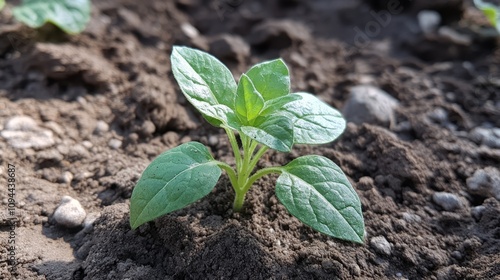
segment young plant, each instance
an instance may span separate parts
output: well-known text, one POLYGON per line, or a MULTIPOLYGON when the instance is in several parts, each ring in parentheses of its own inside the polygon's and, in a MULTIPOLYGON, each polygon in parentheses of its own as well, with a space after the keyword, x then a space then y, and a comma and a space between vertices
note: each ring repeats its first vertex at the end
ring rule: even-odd
POLYGON ((235 156, 235 169, 226 163, 215 160, 206 146, 196 142, 188 142, 161 154, 146 168, 133 190, 130 209, 130 224, 133 229, 163 215, 182 208, 209 194, 216 184, 223 169, 227 174, 235 192, 233 210, 241 211, 246 193, 259 178, 272 173, 280 174, 276 184, 276 196, 292 215, 319 232, 341 239, 362 243, 364 239, 364 223, 359 198, 341 169, 328 158, 316 155, 303 156, 295 159, 286 165, 269 167, 254 171, 259 160, 269 148, 282 152, 290 152, 294 144, 321 144, 331 142, 345 130, 345 121, 339 112, 309 93, 290 93, 290 80, 288 68, 281 59, 264 62, 254 66, 236 83, 230 71, 216 58, 201 51, 185 47, 174 47, 171 57, 173 73, 187 99, 204 117, 210 124, 225 129, 235 156))
POLYGON ((500 33, 500 7, 497 6, 493 4, 485 2, 481 0, 474 0, 474 3, 477 8, 481 10, 493 27, 495 27, 498 33, 500 33))
MULTIPOLYGON (((19 21, 32 28, 39 28, 49 22, 60 28, 60 29, 69 34, 74 34, 79 33, 84 30, 86 25, 90 19, 91 4, 89 0, 23 0, 21 5, 13 9, 13 16, 19 21)), ((0 0, 0 8, 1 8, 3 0, 0 0)))

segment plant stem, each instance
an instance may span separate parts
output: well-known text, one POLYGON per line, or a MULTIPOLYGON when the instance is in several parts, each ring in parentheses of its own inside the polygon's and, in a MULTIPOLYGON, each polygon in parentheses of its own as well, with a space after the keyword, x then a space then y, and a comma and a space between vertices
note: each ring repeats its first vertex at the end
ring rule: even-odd
POLYGON ((238 172, 239 171, 242 160, 242 159, 239 147, 234 132, 229 128, 224 126, 223 128, 225 129, 227 136, 228 134, 229 141, 233 150, 237 167, 238 172))
POLYGON ((233 211, 235 212, 239 212, 243 209, 242 208, 244 201, 246 193, 247 192, 236 192, 234 201, 233 206, 233 211))
POLYGON ((217 161, 218 166, 227 172, 229 178, 232 186, 235 192, 235 197, 233 205, 233 212, 240 212, 243 206, 246 194, 255 181, 264 176, 271 173, 281 173, 281 167, 271 167, 262 169, 256 172, 251 177, 250 175, 260 159, 269 148, 263 145, 254 155, 255 150, 258 146, 258 142, 243 134, 238 135, 240 136, 243 153, 240 152, 240 148, 236 139, 234 132, 228 127, 224 127, 235 156, 236 166, 236 171, 227 164, 217 161))
POLYGON ((277 173, 281 174, 282 170, 282 168, 280 167, 270 167, 266 168, 259 170, 255 173, 248 179, 246 184, 243 188, 243 191, 246 193, 248 191, 255 181, 266 175, 273 173, 277 173))

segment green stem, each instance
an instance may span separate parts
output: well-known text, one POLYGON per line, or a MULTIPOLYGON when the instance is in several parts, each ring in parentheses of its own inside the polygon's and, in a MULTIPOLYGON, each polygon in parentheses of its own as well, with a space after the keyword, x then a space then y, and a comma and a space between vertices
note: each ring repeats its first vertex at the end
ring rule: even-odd
POLYGON ((226 171, 230 180, 232 186, 234 187, 237 183, 237 175, 233 168, 227 164, 219 161, 216 161, 216 164, 221 168, 226 171))
POLYGON ((266 175, 273 173, 277 173, 281 174, 282 170, 282 168, 280 167, 267 167, 269 168, 264 168, 260 170, 259 170, 255 173, 247 180, 246 184, 243 188, 243 192, 245 193, 248 191, 255 181, 266 175))
POLYGON ((246 194, 255 181, 264 176, 271 173, 281 173, 281 167, 269 167, 258 171, 251 176, 250 175, 260 159, 269 148, 263 145, 254 155, 255 150, 259 143, 243 134, 240 134, 241 144, 243 149, 243 153, 240 152, 240 149, 234 133, 230 128, 224 127, 230 142, 235 156, 236 166, 236 172, 232 167, 225 163, 217 161, 216 164, 227 173, 235 193, 235 197, 233 207, 233 211, 238 212, 242 210, 246 194))
POLYGON ((227 127, 222 127, 225 129, 227 136, 228 134, 229 141, 233 150, 238 171, 240 170, 242 161, 242 157, 240 151, 234 132, 229 128, 227 127))
POLYGON ((240 212, 242 208, 244 201, 246 193, 247 192, 238 192, 238 190, 235 194, 235 197, 233 205, 233 211, 236 212, 240 212))
POLYGON ((252 170, 254 169, 260 159, 265 153, 269 148, 266 146, 262 146, 254 156, 250 163, 249 169, 250 168, 252 170))

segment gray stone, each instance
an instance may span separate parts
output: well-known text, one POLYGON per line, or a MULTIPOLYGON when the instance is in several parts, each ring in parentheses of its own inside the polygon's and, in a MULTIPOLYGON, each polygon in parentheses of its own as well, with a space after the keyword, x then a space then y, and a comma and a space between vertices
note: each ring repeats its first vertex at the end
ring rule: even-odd
POLYGON ((211 146, 216 146, 218 144, 219 140, 217 136, 213 135, 209 136, 208 140, 208 144, 211 146))
POLYGON ((479 221, 481 218, 483 214, 486 207, 482 205, 478 205, 480 206, 473 207, 471 210, 471 214, 473 218, 477 221, 479 221))
POLYGON ((300 43, 310 40, 311 36, 309 29, 304 25, 295 21, 287 20, 273 20, 275 19, 266 21, 255 26, 252 30, 248 38, 251 45, 259 46, 260 45, 266 45, 272 48, 282 49, 291 46, 293 42, 300 43))
POLYGON ((411 224, 412 223, 420 223, 422 219, 421 218, 419 215, 406 212, 403 212, 402 216, 403 220, 411 224))
POLYGON ((118 139, 111 139, 110 141, 109 139, 108 145, 110 148, 115 149, 119 149, 121 147, 122 143, 122 141, 118 139))
POLYGON ((149 120, 145 120, 141 126, 140 129, 140 134, 144 135, 145 136, 151 136, 156 131, 156 127, 154 123, 153 122, 149 120))
POLYGON ((492 148, 500 148, 500 128, 489 128, 477 127, 472 130, 469 135, 469 138, 475 142, 479 144, 485 145, 492 148))
POLYGON ((500 172, 498 168, 490 167, 485 168, 476 170, 473 175, 466 180, 467 188, 468 192, 472 194, 478 195, 484 197, 494 197, 498 200, 500 200, 500 172))
POLYGON ((63 172, 60 178, 60 182, 67 184, 70 184, 74 177, 74 176, 71 172, 67 171, 63 172))
POLYGON ((433 201, 442 208, 447 211, 453 211, 459 209, 463 207, 463 205, 460 199, 457 195, 451 193, 445 192, 437 192, 433 194, 433 201))
POLYGON ((384 91, 376 87, 367 85, 360 85, 352 88, 350 96, 344 107, 343 112, 345 118, 349 121, 357 124, 368 123, 380 125, 387 127, 391 126, 395 123, 394 109, 398 106, 399 102, 394 98, 384 91))
POLYGON ((100 120, 98 121, 97 121, 95 129, 94 128, 94 133, 100 135, 106 133, 109 129, 109 125, 105 122, 101 120, 100 120))
POLYGON ((28 149, 26 148, 43 149, 49 147, 55 144, 55 141, 53 137, 53 131, 39 127, 35 120, 27 116, 15 116, 6 121, 4 129, 0 132, 0 136, 7 140, 8 144, 13 147, 19 149, 28 149))
POLYGON ((81 226, 85 219, 86 213, 79 201, 69 196, 64 196, 61 200, 60 204, 54 212, 53 217, 57 223, 65 227, 72 228, 76 227, 81 226))
POLYGON ((441 108, 436 108, 436 109, 429 113, 429 118, 430 118, 435 121, 435 122, 444 124, 445 123, 448 121, 448 113, 445 109, 441 108))
POLYGON ((192 25, 189 23, 182 23, 180 26, 181 31, 189 38, 192 39, 197 37, 200 35, 198 30, 192 25))
POLYGON ((240 62, 245 60, 250 54, 250 48, 248 44, 240 37, 234 35, 224 34, 215 38, 209 43, 210 52, 214 55, 219 58, 226 58, 233 59, 240 62))
POLYGON ((423 32, 427 34, 436 31, 438 27, 441 22, 441 17, 439 13, 435 11, 429 10, 421 10, 417 15, 418 22, 420 27, 423 32))
POLYGON ((382 254, 388 256, 390 256, 392 252, 392 247, 390 243, 388 242, 384 236, 377 236, 372 238, 371 237, 370 244, 371 246, 377 253, 382 254))

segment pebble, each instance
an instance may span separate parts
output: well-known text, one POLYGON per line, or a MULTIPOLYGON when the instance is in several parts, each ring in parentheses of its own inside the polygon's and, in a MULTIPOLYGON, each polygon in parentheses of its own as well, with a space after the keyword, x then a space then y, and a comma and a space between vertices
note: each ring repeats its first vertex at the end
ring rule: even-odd
POLYGON ((212 135, 210 136, 209 136, 208 140, 208 144, 211 146, 216 146, 219 142, 219 140, 217 136, 212 135))
POLYGON ((468 192, 472 194, 479 195, 483 197, 494 197, 498 200, 500 200, 500 172, 498 168, 491 167, 487 167, 483 169, 479 169, 474 172, 473 176, 468 178, 466 181, 468 192))
POLYGON ((309 30, 304 24, 289 20, 276 20, 269 20, 255 26, 252 30, 248 38, 251 45, 259 46, 260 45, 266 45, 272 48, 282 49, 291 46, 293 42, 301 43, 310 40, 311 35, 309 30))
POLYGON ((432 32, 436 31, 439 26, 441 22, 441 17, 439 13, 435 11, 429 10, 423 10, 418 13, 417 17, 419 25, 422 31, 426 34, 432 33, 432 32))
POLYGON ((82 142, 82 146, 87 149, 91 149, 93 146, 92 142, 88 141, 89 140, 85 140, 83 141, 82 142))
POLYGON ((376 87, 368 85, 360 85, 352 88, 350 96, 345 105, 343 111, 345 118, 349 121, 357 124, 368 123, 380 125, 387 127, 394 125, 395 119, 394 111, 400 102, 384 91, 376 87))
POLYGON ((51 150, 45 150, 37 153, 37 161, 40 165, 40 163, 49 162, 58 163, 63 160, 63 156, 60 154, 58 150, 54 149, 49 149, 51 150))
POLYGON ((434 193, 432 198, 434 202, 442 208, 447 211, 453 211, 461 208, 462 207, 462 203, 460 199, 457 195, 451 193, 445 192, 438 192, 434 193))
POLYGON ((101 120, 99 120, 98 122, 97 120, 96 126, 94 130, 94 134, 101 135, 105 133, 109 130, 109 125, 105 122, 101 120))
POLYGON ((118 139, 111 139, 110 141, 109 139, 108 145, 110 148, 115 149, 119 149, 121 147, 122 143, 122 141, 118 139))
POLYGON ((43 149, 51 146, 55 144, 55 142, 52 131, 50 130, 39 127, 35 120, 27 116, 16 116, 8 119, 3 129, 0 133, 0 136, 6 139, 10 146, 19 149, 26 149, 30 148, 39 149, 43 149))
POLYGON ((382 254, 388 256, 390 256, 392 252, 392 247, 390 243, 388 242, 384 236, 377 236, 372 238, 371 237, 370 244, 371 246, 377 253, 382 254))
POLYGON ((481 219, 485 209, 486 209, 486 207, 482 205, 478 205, 480 206, 473 207, 471 210, 471 214, 473 218, 477 221, 479 221, 481 219))
POLYGON ((411 224, 412 223, 420 223, 422 219, 421 218, 419 215, 406 212, 403 212, 402 216, 403 220, 411 224))
POLYGON ((140 134, 142 134, 144 136, 150 136, 156 131, 156 127, 154 123, 152 121, 148 120, 144 121, 140 128, 140 134))
POLYGON ((477 127, 472 130, 469 135, 469 138, 473 141, 479 144, 485 145, 492 148, 500 148, 500 128, 489 128, 477 127))
POLYGON ((68 171, 64 171, 66 172, 63 172, 60 178, 60 182, 67 184, 70 184, 74 177, 72 173, 68 171))
POLYGON ((199 32, 194 26, 189 23, 182 23, 180 26, 181 31, 189 38, 192 39, 197 37, 201 34, 199 32))
POLYGON ((57 223, 63 226, 70 228, 81 226, 85 219, 86 213, 79 201, 69 196, 64 196, 61 200, 60 204, 54 212, 53 217, 57 223))
POLYGON ((226 58, 233 59, 240 62, 245 60, 250 54, 250 47, 241 37, 234 35, 224 34, 215 38, 209 43, 210 52, 214 55, 219 58, 226 58))
POLYGON ((445 109, 441 108, 436 108, 435 110, 429 113, 429 118, 435 121, 435 122, 444 124, 445 123, 448 121, 448 113, 445 109))

